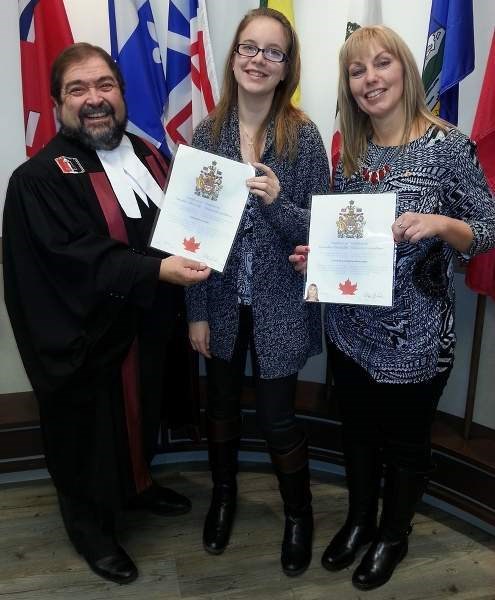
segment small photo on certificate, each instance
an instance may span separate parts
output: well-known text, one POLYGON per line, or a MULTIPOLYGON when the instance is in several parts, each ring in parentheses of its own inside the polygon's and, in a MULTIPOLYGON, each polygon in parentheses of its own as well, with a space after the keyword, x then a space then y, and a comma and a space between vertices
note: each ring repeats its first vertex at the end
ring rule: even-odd
POLYGON ((392 306, 395 259, 395 246, 391 229, 395 216, 397 199, 395 193, 382 194, 337 194, 313 196, 312 201, 309 240, 309 250, 304 298, 308 302, 318 302, 386 306, 392 306))
POLYGON ((150 242, 152 247, 167 253, 193 259, 204 263, 214 270, 222 272, 228 259, 243 213, 249 193, 245 180, 255 175, 254 167, 184 145, 180 145, 173 162, 171 174, 157 221, 150 242))

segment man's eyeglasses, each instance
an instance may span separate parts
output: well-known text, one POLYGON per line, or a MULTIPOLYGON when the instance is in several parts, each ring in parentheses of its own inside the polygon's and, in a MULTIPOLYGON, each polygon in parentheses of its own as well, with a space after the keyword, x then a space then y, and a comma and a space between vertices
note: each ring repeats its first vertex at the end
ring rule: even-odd
POLYGON ((108 81, 102 81, 92 85, 85 83, 80 82, 68 85, 64 90, 65 95, 69 95, 73 97, 82 97, 88 94, 92 87, 98 94, 102 94, 104 95, 112 92, 116 88, 120 86, 114 81, 110 80, 108 81))
POLYGON ((260 48, 254 45, 241 43, 236 46, 235 50, 239 55, 253 58, 260 52, 262 53, 263 57, 267 60, 271 62, 280 63, 288 61, 288 57, 285 53, 278 49, 274 48, 260 48))

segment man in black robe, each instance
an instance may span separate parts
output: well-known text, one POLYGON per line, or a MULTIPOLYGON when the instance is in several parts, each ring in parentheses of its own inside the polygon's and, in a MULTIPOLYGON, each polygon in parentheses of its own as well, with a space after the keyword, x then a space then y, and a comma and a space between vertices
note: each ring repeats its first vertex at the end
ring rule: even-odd
POLYGON ((203 265, 174 256, 165 259, 147 247, 168 165, 152 145, 125 131, 127 121, 123 80, 117 66, 103 49, 87 44, 76 44, 63 51, 52 67, 51 90, 61 128, 53 140, 38 154, 15 170, 8 185, 3 224, 3 260, 6 304, 23 362, 38 402, 47 465, 58 493, 61 511, 70 539, 96 573, 117 583, 129 583, 137 577, 136 566, 115 539, 115 515, 120 508, 144 508, 163 514, 179 514, 190 510, 190 500, 151 481, 149 468, 157 439, 164 384, 163 375, 166 341, 179 309, 182 288, 172 284, 188 285, 208 278, 209 270, 203 265))

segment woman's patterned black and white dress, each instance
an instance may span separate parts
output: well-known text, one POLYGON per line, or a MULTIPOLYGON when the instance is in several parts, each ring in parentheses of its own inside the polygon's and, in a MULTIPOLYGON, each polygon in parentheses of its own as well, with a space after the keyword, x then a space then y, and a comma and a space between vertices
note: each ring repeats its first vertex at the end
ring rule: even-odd
MULTIPOLYGON (((401 243, 397 244, 393 307, 381 307, 331 304, 327 306, 325 321, 327 335, 338 348, 364 368, 376 381, 386 383, 409 383, 427 381, 453 364, 455 346, 453 261, 456 251, 439 238, 422 239, 418 244, 401 243)), ((378 146, 370 142, 362 166, 374 171, 388 164, 391 170, 383 180, 375 184, 365 181, 358 172, 348 178, 343 175, 342 164, 337 168, 334 183, 334 191, 348 193, 371 193, 398 192, 397 216, 409 211, 444 215, 464 220, 471 226, 475 238, 467 254, 471 256, 495 247, 495 205, 478 162, 474 144, 455 128, 445 133, 433 126, 423 136, 402 148, 378 146)))

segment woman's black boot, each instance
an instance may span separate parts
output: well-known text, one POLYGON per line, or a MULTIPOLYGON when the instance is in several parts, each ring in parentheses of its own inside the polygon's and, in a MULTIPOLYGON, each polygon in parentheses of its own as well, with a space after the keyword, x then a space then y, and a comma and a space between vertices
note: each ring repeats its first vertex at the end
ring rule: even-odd
POLYGON ((228 420, 217 420, 207 418, 208 453, 213 482, 213 488, 211 502, 205 521, 203 532, 203 545, 206 551, 212 554, 222 554, 229 542, 236 509, 237 497, 237 488, 236 477, 238 469, 238 454, 240 438, 240 417, 228 420))
POLYGON ((385 482, 382 512, 378 534, 355 571, 352 580, 354 586, 362 590, 368 590, 376 588, 386 583, 391 577, 396 567, 407 554, 408 550, 408 537, 412 529, 411 522, 414 515, 416 506, 422 495, 427 485, 429 472, 417 472, 394 466, 387 466, 385 474, 385 482))
POLYGON ((308 567, 311 561, 312 553, 313 527, 312 497, 310 489, 310 478, 308 461, 307 442, 305 438, 300 444, 286 454, 271 452, 272 461, 278 478, 280 491, 284 503, 285 525, 281 553, 281 561, 283 572, 289 576, 296 576, 302 574, 308 567))
POLYGON ((346 470, 346 478, 349 498, 348 513, 345 523, 333 538, 324 552, 321 561, 323 567, 331 571, 337 571, 345 568, 354 562, 357 552, 364 546, 370 543, 377 533, 377 518, 379 491, 382 470, 381 465, 380 453, 376 450, 367 446, 357 446, 345 450, 346 470))

